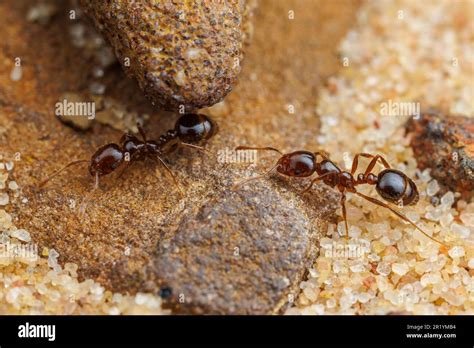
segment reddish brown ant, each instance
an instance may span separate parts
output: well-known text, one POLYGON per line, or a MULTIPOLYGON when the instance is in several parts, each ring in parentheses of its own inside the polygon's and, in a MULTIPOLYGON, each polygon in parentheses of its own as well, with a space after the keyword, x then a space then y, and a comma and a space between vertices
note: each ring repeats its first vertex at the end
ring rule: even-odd
POLYGON ((71 162, 59 170, 55 172, 38 185, 42 187, 48 182, 68 167, 82 163, 89 163, 89 172, 95 179, 95 189, 99 188, 99 178, 115 171, 125 163, 122 173, 132 163, 138 161, 142 161, 148 158, 154 159, 160 162, 172 178, 176 186, 179 187, 175 177, 170 169, 164 161, 162 157, 172 152, 176 151, 178 147, 182 146, 204 151, 203 147, 198 145, 212 137, 217 132, 217 127, 213 121, 207 116, 200 114, 190 114, 182 115, 177 121, 174 129, 170 130, 164 135, 160 136, 159 141, 148 140, 144 131, 140 124, 137 124, 142 140, 129 133, 125 133, 122 137, 119 144, 112 143, 100 147, 92 156, 90 160, 80 160, 71 162))
POLYGON ((391 203, 406 205, 413 205, 417 203, 419 195, 416 185, 409 177, 399 170, 392 169, 388 163, 382 156, 365 153, 359 153, 355 155, 352 165, 351 172, 341 170, 329 157, 325 152, 295 151, 284 155, 280 150, 270 147, 255 147, 239 146, 235 150, 265 150, 277 152, 282 156, 268 172, 258 176, 249 178, 238 183, 234 186, 239 186, 246 182, 263 178, 275 170, 280 174, 291 177, 309 177, 316 173, 318 174, 301 193, 309 191, 315 182, 322 180, 327 185, 333 188, 337 188, 341 193, 341 203, 343 219, 345 223, 346 239, 348 235, 348 228, 345 203, 346 197, 346 192, 351 192, 370 202, 388 209, 400 218, 413 226, 427 237, 442 245, 446 245, 429 235, 404 215, 380 200, 364 195, 356 190, 356 186, 364 184, 375 185, 376 190, 383 199, 391 203), (359 157, 372 158, 364 173, 358 174, 356 179, 354 176, 358 167, 359 157), (385 168, 377 176, 371 172, 379 159, 385 168), (318 155, 323 159, 318 163, 318 155))

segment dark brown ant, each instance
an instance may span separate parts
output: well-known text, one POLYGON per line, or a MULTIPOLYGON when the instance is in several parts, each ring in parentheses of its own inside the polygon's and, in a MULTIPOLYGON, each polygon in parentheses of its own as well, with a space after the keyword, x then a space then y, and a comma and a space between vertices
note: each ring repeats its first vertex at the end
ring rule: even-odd
POLYGON ((355 155, 352 165, 351 172, 343 171, 333 162, 329 158, 328 154, 324 152, 297 151, 285 154, 279 150, 271 147, 255 147, 239 146, 235 150, 265 150, 278 152, 281 156, 275 165, 264 174, 241 181, 234 186, 239 186, 249 181, 263 178, 275 170, 280 174, 291 177, 309 177, 316 173, 318 174, 301 193, 309 191, 315 182, 322 180, 325 184, 333 188, 337 188, 341 193, 341 201, 342 213, 346 231, 346 239, 348 235, 348 227, 345 204, 346 192, 351 192, 370 202, 388 209, 403 220, 409 223, 430 239, 444 246, 445 244, 430 236, 404 215, 380 200, 364 195, 356 190, 356 186, 364 184, 374 185, 379 195, 386 201, 404 206, 416 204, 419 198, 419 194, 415 183, 401 171, 392 169, 388 163, 382 156, 365 153, 359 153, 355 155), (358 166, 359 157, 372 158, 364 173, 360 173, 355 177, 358 166), (377 176, 371 172, 379 159, 385 168, 377 176), (318 163, 318 155, 323 159, 318 163))
POLYGON ((141 161, 150 158, 159 161, 172 178, 176 186, 179 187, 175 177, 170 169, 164 161, 162 157, 175 151, 182 146, 204 151, 203 147, 198 145, 212 137, 217 132, 217 126, 207 115, 189 113, 182 116, 177 120, 174 129, 170 130, 164 135, 160 136, 159 141, 148 140, 142 127, 138 123, 137 125, 142 141, 130 133, 125 133, 122 137, 119 144, 112 143, 100 147, 92 156, 90 160, 80 160, 71 162, 59 170, 55 172, 39 184, 41 188, 48 182, 68 167, 82 163, 89 163, 89 172, 95 179, 95 189, 99 188, 99 178, 112 173, 124 164, 123 171, 134 162, 141 161))

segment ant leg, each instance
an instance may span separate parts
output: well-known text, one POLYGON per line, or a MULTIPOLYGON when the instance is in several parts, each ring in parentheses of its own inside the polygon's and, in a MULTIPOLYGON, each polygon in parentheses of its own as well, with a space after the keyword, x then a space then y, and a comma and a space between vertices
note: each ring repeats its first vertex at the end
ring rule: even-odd
POLYGON ((353 161, 352 165, 351 174, 354 175, 357 169, 359 156, 361 157, 372 158, 372 159, 365 173, 365 175, 367 175, 371 172, 377 161, 378 160, 380 159, 382 163, 386 168, 390 168, 390 166, 388 163, 382 156, 378 155, 374 155, 366 153, 357 153, 354 158, 353 161))
POLYGON ((144 142, 146 143, 147 141, 146 134, 142 126, 138 121, 137 123, 137 127, 139 132, 142 137, 144 142))
POLYGON ((347 242, 349 236, 348 235, 348 226, 347 219, 346 208, 345 204, 346 196, 344 192, 343 191, 340 202, 341 203, 343 218, 345 225, 345 226, 346 233, 345 238, 347 242))
POLYGON ((405 221, 412 225, 413 226, 427 237, 435 242, 440 244, 445 247, 447 246, 443 243, 430 236, 414 223, 404 215, 391 207, 387 204, 382 202, 377 199, 365 195, 359 192, 354 193, 369 201, 377 205, 387 208, 404 221, 405 221))
POLYGON ((157 158, 163 166, 164 167, 166 172, 170 175, 175 185, 179 191, 182 197, 184 197, 184 193, 176 178, 176 177, 168 166, 160 156, 157 156, 157 158))
POLYGON ((86 209, 91 199, 94 192, 98 189, 99 189, 99 175, 96 171, 95 177, 95 181, 94 186, 92 190, 88 192, 79 208, 80 219, 81 218, 85 215, 84 214, 86 209))
POLYGON ((243 146, 239 146, 235 148, 235 151, 246 150, 255 150, 264 151, 268 150, 269 151, 273 151, 277 152, 282 155, 284 154, 279 150, 275 148, 271 147, 255 147, 243 146))
POLYGON ((269 175, 275 170, 278 165, 279 164, 275 164, 271 169, 264 173, 260 175, 253 177, 248 178, 241 181, 237 183, 232 186, 232 190, 234 190, 240 186, 250 181, 261 179, 269 175))
POLYGON ((90 163, 90 161, 88 160, 77 160, 79 161, 75 161, 71 162, 62 168, 58 170, 53 173, 46 179, 41 182, 38 186, 40 188, 41 188, 52 179, 62 172, 64 170, 71 166, 82 163, 86 163, 84 162, 90 163))
POLYGON ((99 187, 99 177, 98 173, 96 173, 95 178, 95 183, 94 190, 97 190, 99 187))
POLYGON ((128 168, 135 162, 134 159, 139 156, 139 152, 137 152, 130 156, 127 161, 123 161, 125 162, 125 164, 122 168, 120 173, 119 174, 116 178, 116 179, 120 179, 122 177, 126 170, 128 168))
POLYGON ((334 174, 331 172, 327 172, 329 173, 326 173, 317 177, 318 178, 313 179, 307 187, 299 192, 301 194, 303 194, 311 189, 314 183, 330 175, 330 174, 334 174))
POLYGON ((183 146, 199 150, 200 151, 206 152, 207 151, 204 147, 188 143, 182 142, 181 141, 180 145, 184 145, 183 146))
POLYGON ((383 164, 387 169, 391 167, 390 166, 386 160, 381 156, 380 155, 376 155, 369 164, 364 174, 366 176, 371 172, 375 165, 378 159, 380 159, 383 164))
POLYGON ((125 173, 126 169, 130 167, 132 163, 132 161, 127 161, 116 178, 116 180, 120 179, 123 175, 125 173))
POLYGON ((319 151, 314 153, 317 158, 318 155, 322 157, 323 160, 328 160, 329 158, 329 154, 325 151, 319 151))

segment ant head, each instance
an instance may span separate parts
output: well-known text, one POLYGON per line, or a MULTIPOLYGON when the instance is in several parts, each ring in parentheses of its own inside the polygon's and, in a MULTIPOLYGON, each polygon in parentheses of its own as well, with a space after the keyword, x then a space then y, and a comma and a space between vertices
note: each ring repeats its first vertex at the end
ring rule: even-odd
POLYGON ((119 167, 122 163, 124 159, 123 152, 119 145, 115 144, 109 144, 103 146, 96 151, 92 157, 89 168, 89 171, 93 177, 97 174, 100 176, 106 175, 112 172, 119 167))
POLYGON ((277 171, 281 174, 293 177, 307 177, 312 175, 316 170, 316 157, 313 153, 306 151, 297 151, 287 154, 283 155, 279 160, 277 164, 277 171))
POLYGON ((200 114, 194 114, 190 113, 182 116, 177 120, 176 124, 175 129, 180 140, 187 143, 199 143, 206 140, 210 138, 215 134, 217 130, 217 126, 215 124, 208 116, 200 114))
POLYGON ((400 202, 404 205, 410 205, 414 204, 418 201, 419 195, 417 188, 414 182, 402 172, 394 169, 386 169, 379 173, 376 184, 376 189, 380 196, 389 202, 396 203, 400 202))

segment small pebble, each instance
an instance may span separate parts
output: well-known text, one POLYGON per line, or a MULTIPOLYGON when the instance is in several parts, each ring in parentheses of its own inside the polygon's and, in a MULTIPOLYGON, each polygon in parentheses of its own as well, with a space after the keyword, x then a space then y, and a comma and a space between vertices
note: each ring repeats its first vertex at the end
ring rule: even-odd
POLYGON ((22 76, 22 70, 21 66, 14 66, 10 74, 10 79, 13 81, 17 81, 21 80, 22 76))
POLYGON ((463 223, 467 226, 474 227, 474 212, 470 212, 464 211, 466 212, 461 213, 460 217, 463 223))
POLYGON ((105 93, 106 87, 104 84, 97 82, 93 81, 89 86, 89 89, 92 94, 97 95, 102 95, 105 93))
POLYGON ((392 271, 396 274, 403 276, 404 275, 408 272, 409 268, 407 264, 405 263, 396 263, 392 264, 392 271))
POLYGON ((459 246, 454 246, 456 247, 451 248, 448 253, 452 258, 456 258, 461 257, 465 255, 465 251, 463 247, 459 246))
POLYGON ((468 267, 471 269, 474 269, 474 258, 470 258, 468 263, 468 267))
POLYGON ((389 264, 385 262, 379 262, 377 266, 376 270, 378 273, 379 274, 385 276, 389 275, 391 271, 391 268, 389 264))
POLYGON ((454 193, 450 191, 448 191, 442 196, 441 200, 441 204, 451 207, 454 203, 455 200, 454 193))
POLYGON ((19 187, 15 181, 10 181, 8 185, 9 189, 12 190, 17 190, 19 187))
POLYGON ((439 221, 440 221, 440 224, 443 228, 448 227, 450 226, 454 218, 453 218, 452 214, 448 213, 448 214, 442 216, 439 221))
POLYGON ((7 193, 3 192, 1 192, 0 195, 0 206, 4 206, 8 204, 9 202, 9 197, 7 193))
POLYGON ((28 10, 26 19, 31 22, 38 22, 42 24, 44 24, 48 22, 53 14, 57 11, 57 8, 51 3, 38 3, 33 6, 28 10))
POLYGON ((454 234, 458 235, 462 238, 464 239, 469 237, 470 233, 470 229, 469 228, 464 226, 457 223, 453 223, 451 226, 451 230, 454 234))
POLYGON ((17 239, 25 242, 29 242, 31 241, 31 237, 28 231, 27 231, 23 229, 19 229, 11 232, 10 233, 11 236, 17 239))
POLYGON ((10 161, 10 162, 5 163, 5 168, 8 170, 6 171, 11 171, 13 169, 14 165, 14 163, 10 161))
POLYGON ((432 180, 427 186, 426 192, 428 196, 433 196, 438 192, 440 188, 438 183, 436 180, 432 180))
POLYGON ((100 78, 104 76, 104 70, 102 68, 98 67, 94 67, 92 71, 92 75, 96 78, 100 78))

